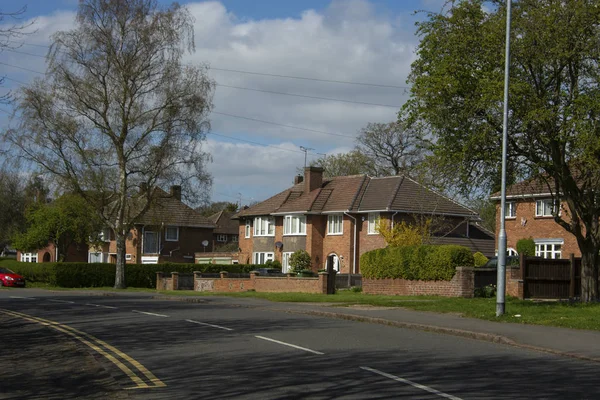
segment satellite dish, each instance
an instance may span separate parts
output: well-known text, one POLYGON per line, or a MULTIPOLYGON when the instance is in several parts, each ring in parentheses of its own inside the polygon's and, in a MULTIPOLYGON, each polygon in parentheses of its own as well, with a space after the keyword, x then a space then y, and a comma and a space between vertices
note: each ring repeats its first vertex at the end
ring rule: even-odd
POLYGON ((206 240, 204 240, 203 242, 202 240, 202 245, 205 247, 210 243, 206 240))
POLYGON ((281 241, 277 241, 276 243, 275 241, 275 247, 279 249, 281 249, 283 247, 283 243, 281 241))

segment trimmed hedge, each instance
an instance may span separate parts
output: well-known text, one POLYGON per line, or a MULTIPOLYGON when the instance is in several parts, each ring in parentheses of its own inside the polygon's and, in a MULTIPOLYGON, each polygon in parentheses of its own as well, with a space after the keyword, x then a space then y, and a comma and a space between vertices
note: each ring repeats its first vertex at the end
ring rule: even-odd
MULTIPOLYGON (((98 287, 107 287, 114 286, 115 274, 115 265, 106 263, 32 263, 1 261, 0 266, 8 268, 25 277, 27 282, 43 283, 53 286, 69 288, 98 287)), ((227 271, 231 273, 246 273, 262 266, 235 264, 231 265, 215 264, 198 264, 165 263, 161 264, 125 264, 125 282, 128 287, 151 288, 156 288, 156 272, 163 272, 168 275, 172 272, 189 273, 196 271, 211 273, 217 273, 221 271, 227 271)))
POLYGON ((477 252, 473 254, 474 260, 474 266, 476 267, 480 267, 486 264, 489 260, 485 255, 480 252, 477 252))
POLYGON ((452 245, 422 245, 414 246, 388 247, 367 252, 362 255, 360 261, 362 276, 371 279, 383 279, 387 278, 398 279, 431 281, 436 280, 451 280, 455 273, 456 267, 461 266, 474 266, 474 260, 470 250, 464 246, 452 245))

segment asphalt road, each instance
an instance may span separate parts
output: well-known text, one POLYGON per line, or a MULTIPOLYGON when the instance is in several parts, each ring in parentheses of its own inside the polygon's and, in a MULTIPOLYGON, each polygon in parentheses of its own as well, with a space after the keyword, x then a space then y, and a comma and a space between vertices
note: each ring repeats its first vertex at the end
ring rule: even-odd
POLYGON ((316 399, 396 399, 401 398, 448 399, 599 399, 597 364, 485 342, 451 336, 372 324, 281 312, 258 300, 206 297, 195 303, 153 299, 146 295, 92 296, 84 294, 5 289, 0 291, 0 359, 0 399, 34 398, 255 399, 307 398, 316 399), (4 344, 21 347, 20 358, 14 350, 7 352, 4 344), (6 384, 4 377, 19 378, 19 384, 6 384), (15 367, 37 373, 15 373, 15 367))

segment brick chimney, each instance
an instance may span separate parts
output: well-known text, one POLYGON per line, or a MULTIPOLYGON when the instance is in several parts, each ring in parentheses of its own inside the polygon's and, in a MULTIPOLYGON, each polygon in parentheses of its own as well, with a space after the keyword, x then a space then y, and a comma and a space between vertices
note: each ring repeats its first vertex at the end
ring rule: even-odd
POLYGON ((298 175, 294 177, 294 182, 293 180, 294 185, 297 185, 303 182, 304 178, 302 175, 298 175))
POLYGON ((309 167, 305 167, 304 174, 304 191, 307 193, 312 191, 318 188, 320 188, 323 182, 323 168, 319 167, 311 166, 309 167))
POLYGON ((180 201, 181 201, 181 186, 177 185, 173 185, 170 189, 170 195, 176 199, 180 201))

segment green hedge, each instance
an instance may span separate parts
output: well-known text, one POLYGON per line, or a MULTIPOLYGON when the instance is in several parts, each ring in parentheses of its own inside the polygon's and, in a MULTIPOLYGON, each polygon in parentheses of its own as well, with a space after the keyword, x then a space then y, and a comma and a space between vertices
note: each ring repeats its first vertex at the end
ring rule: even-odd
POLYGON ((474 266, 474 260, 470 250, 464 246, 452 245, 421 245, 417 246, 389 247, 364 253, 360 258, 361 272, 363 277, 371 279, 382 279, 389 278, 413 280, 451 280, 455 273, 456 266, 474 266))
MULTIPOLYGON (((115 272, 115 265, 106 263, 28 263, 6 260, 1 262, 0 266, 8 268, 25 277, 27 282, 43 283, 48 285, 68 288, 91 287, 107 287, 114 286, 115 272)), ((125 264, 125 281, 127 286, 142 288, 156 288, 156 272, 163 272, 169 275, 171 272, 190 273, 197 271, 208 273, 217 273, 221 271, 227 271, 233 273, 246 273, 260 267, 259 265, 249 265, 235 264, 231 265, 215 264, 196 264, 165 263, 161 264, 125 264)))

